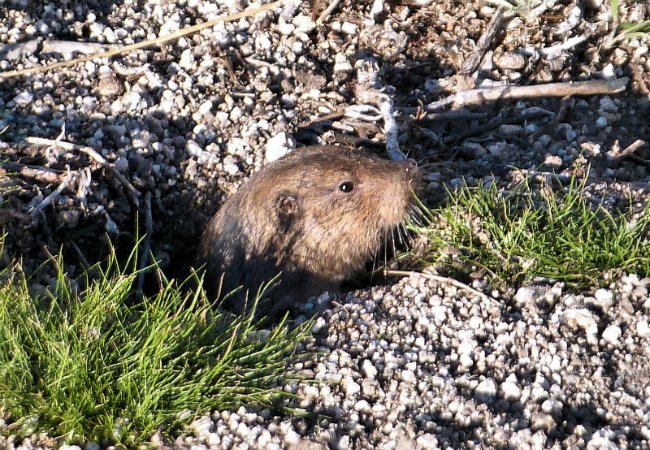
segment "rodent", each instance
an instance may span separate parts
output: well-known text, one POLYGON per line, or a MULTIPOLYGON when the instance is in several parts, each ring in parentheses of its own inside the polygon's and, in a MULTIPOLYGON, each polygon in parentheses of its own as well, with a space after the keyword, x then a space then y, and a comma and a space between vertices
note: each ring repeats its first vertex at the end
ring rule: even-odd
MULTIPOLYGON (((208 223, 199 244, 195 265, 205 265, 204 287, 210 297, 222 296, 241 286, 249 292, 249 298, 254 299, 259 288, 281 272, 281 282, 271 293, 271 308, 275 313, 325 291, 337 290, 341 284, 363 268, 392 230, 403 222, 409 214, 413 191, 420 182, 420 171, 412 161, 397 162, 386 160, 365 151, 345 149, 332 146, 313 146, 298 149, 271 163, 255 174, 230 197, 208 223)), ((244 291, 229 301, 235 309, 244 309, 244 291)))

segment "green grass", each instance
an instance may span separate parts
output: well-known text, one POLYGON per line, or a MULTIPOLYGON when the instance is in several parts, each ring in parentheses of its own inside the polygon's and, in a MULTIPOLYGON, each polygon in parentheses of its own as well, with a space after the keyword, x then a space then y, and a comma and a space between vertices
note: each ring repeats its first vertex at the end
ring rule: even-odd
POLYGON ((606 285, 616 273, 629 272, 644 276, 650 275, 650 207, 646 206, 638 218, 629 213, 609 213, 600 204, 594 205, 585 198, 583 185, 574 180, 559 194, 535 194, 528 183, 522 183, 514 192, 504 193, 493 184, 489 187, 470 188, 466 186, 451 194, 448 206, 428 212, 432 224, 426 227, 413 227, 417 233, 427 236, 426 263, 451 272, 466 272, 483 269, 498 283, 517 286, 539 277, 561 280, 577 286, 606 285))
POLYGON ((118 269, 114 258, 107 269, 99 270, 100 276, 80 281, 78 289, 60 269, 57 281, 48 295, 37 297, 30 295, 25 277, 18 271, 1 273, 3 281, 0 290, 0 417, 6 418, 9 426, 0 430, 4 434, 17 434, 20 438, 42 430, 64 442, 120 443, 131 446, 145 441, 158 429, 171 434, 203 412, 254 404, 268 405, 286 394, 275 388, 276 383, 287 379, 286 362, 305 335, 306 326, 292 330, 283 322, 264 334, 250 314, 235 317, 220 312, 206 302, 202 292, 184 293, 175 283, 166 282, 162 292, 135 302, 132 295, 137 273, 118 269))
POLYGON ((650 35, 650 20, 643 21, 638 23, 634 23, 628 22, 620 23, 619 4, 618 0, 610 0, 610 7, 612 22, 614 26, 618 27, 619 32, 617 36, 617 41, 621 41, 626 39, 639 38, 648 38, 650 35))

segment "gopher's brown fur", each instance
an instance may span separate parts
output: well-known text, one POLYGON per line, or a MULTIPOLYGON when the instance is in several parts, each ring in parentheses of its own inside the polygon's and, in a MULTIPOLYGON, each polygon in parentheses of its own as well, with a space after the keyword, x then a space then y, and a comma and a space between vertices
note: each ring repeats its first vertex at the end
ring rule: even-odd
MULTIPOLYGON (((205 287, 209 295, 226 294, 243 285, 253 297, 260 286, 282 272, 281 282, 272 295, 275 308, 285 308, 287 301, 300 301, 327 290, 336 290, 341 283, 359 271, 378 249, 388 233, 408 216, 413 185, 419 181, 419 170, 410 162, 391 162, 363 151, 345 150, 335 147, 319 146, 299 149, 269 165, 254 175, 229 199, 209 222, 200 242, 197 263, 206 265, 205 287)), ((236 299, 235 307, 242 307, 243 294, 236 299)))

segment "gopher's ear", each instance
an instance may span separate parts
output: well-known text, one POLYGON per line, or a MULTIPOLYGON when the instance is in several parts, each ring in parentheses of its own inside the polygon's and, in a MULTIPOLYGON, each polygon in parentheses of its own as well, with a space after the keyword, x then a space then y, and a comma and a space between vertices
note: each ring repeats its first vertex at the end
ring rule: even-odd
POLYGON ((279 222, 281 227, 286 229, 295 221, 295 217, 299 214, 299 201, 296 194, 289 192, 281 192, 276 199, 276 210, 279 222))
POLYGON ((277 202, 277 206, 278 214, 285 217, 292 216, 296 215, 298 211, 298 200, 296 195, 292 193, 288 192, 283 192, 278 195, 277 202))

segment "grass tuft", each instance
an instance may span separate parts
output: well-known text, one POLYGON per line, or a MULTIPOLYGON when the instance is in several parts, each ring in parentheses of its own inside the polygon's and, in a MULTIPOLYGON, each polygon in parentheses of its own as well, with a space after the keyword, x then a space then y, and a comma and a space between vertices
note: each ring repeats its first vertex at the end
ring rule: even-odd
POLYGON ((429 212, 432 222, 428 227, 413 227, 417 233, 426 235, 428 244, 426 262, 453 272, 482 269, 492 276, 495 281, 517 286, 539 277, 561 280, 577 286, 605 285, 610 275, 621 272, 637 273, 641 276, 650 276, 650 206, 635 217, 632 213, 610 213, 601 204, 593 205, 584 196, 584 185, 573 179, 563 193, 535 194, 528 183, 524 183, 514 192, 504 193, 493 184, 488 187, 470 188, 466 186, 450 195, 449 205, 429 212))
POLYGON ((263 334, 252 313, 239 316, 228 315, 209 305, 202 292, 187 293, 169 280, 158 294, 135 302, 132 296, 138 272, 119 269, 113 257, 108 268, 98 269, 99 277, 85 279, 77 288, 59 268, 57 281, 48 295, 37 297, 30 295, 25 277, 18 271, 3 274, 7 280, 0 288, 0 414, 10 424, 0 432, 26 437, 35 432, 47 431, 49 435, 68 443, 89 441, 135 445, 145 441, 157 430, 171 433, 207 411, 253 404, 269 405, 285 393, 275 387, 279 382, 287 381, 286 362, 306 333, 306 325, 292 330, 283 322, 263 334))

